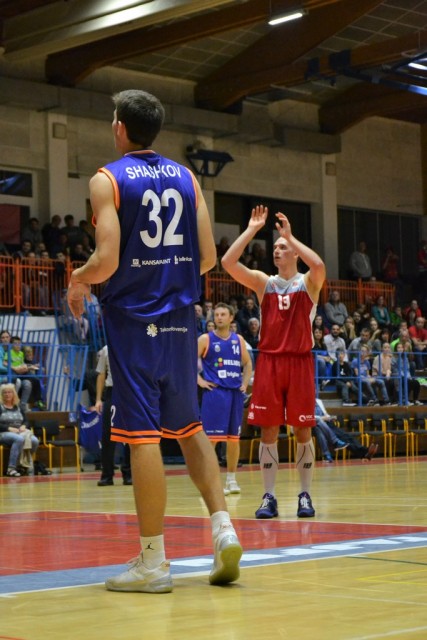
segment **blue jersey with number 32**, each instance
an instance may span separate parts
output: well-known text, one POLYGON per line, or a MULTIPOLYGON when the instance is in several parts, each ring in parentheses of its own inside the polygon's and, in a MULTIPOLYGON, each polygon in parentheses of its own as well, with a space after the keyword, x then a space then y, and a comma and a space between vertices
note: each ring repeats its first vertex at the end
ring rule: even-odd
POLYGON ((111 180, 121 229, 120 258, 119 266, 104 289, 102 300, 105 304, 119 307, 131 315, 150 318, 194 303, 200 299, 200 261, 197 231, 197 195, 194 176, 186 167, 151 151, 138 151, 127 154, 120 159, 100 169, 111 180))

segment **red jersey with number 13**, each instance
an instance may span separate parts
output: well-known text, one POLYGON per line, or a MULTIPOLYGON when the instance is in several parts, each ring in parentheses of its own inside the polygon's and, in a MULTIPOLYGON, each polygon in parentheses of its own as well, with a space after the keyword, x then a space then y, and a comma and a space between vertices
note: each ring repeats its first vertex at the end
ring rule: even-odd
POLYGON ((311 299, 306 288, 303 274, 297 273, 292 279, 286 280, 277 275, 268 278, 261 306, 261 321, 260 340, 258 346, 259 351, 272 354, 302 354, 310 352, 313 346, 312 323, 314 319, 317 305, 311 299))

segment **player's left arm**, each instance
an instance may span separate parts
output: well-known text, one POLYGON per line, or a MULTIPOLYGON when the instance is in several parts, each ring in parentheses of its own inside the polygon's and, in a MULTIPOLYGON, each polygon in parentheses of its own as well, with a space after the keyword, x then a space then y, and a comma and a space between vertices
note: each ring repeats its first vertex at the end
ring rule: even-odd
POLYGON ((241 348, 241 360, 243 369, 242 378, 242 384, 240 388, 241 391, 245 392, 248 386, 251 379, 253 370, 252 361, 251 357, 248 351, 243 337, 239 335, 239 339, 241 348))

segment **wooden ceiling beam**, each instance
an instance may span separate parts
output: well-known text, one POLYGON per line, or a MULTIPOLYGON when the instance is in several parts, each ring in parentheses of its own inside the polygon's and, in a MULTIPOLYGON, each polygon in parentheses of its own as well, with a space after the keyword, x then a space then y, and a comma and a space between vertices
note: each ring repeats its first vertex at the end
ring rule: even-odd
POLYGON ((273 84, 281 84, 280 77, 282 68, 294 63, 325 40, 355 21, 359 17, 381 4, 380 0, 347 0, 335 4, 331 7, 325 6, 312 11, 300 21, 272 28, 265 36, 203 80, 198 83, 195 90, 196 103, 202 107, 219 110, 226 109, 248 95, 265 91, 273 84))
POLYGON ((341 94, 338 98, 323 105, 319 111, 319 121, 322 133, 337 134, 346 130, 365 119, 372 116, 397 117, 409 112, 417 111, 423 109, 426 113, 427 97, 402 90, 398 90, 383 85, 360 83, 341 94))
MULTIPOLYGON (((223 8, 168 24, 131 30, 125 33, 101 39, 94 42, 65 50, 48 56, 45 68, 47 78, 49 82, 66 86, 75 86, 96 69, 138 56, 210 37, 222 32, 249 27, 260 22, 266 22, 271 12, 278 13, 284 11, 295 5, 295 0, 253 0, 246 3, 223 8)), ((329 6, 344 0, 306 0, 305 7, 329 6)))

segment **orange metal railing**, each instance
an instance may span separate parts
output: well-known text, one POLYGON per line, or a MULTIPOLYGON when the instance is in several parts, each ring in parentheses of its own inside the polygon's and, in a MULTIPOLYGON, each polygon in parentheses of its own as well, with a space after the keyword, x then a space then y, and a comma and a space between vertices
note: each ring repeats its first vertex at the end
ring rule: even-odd
MULTIPOLYGON (((7 256, 0 256, 0 310, 20 313, 22 310, 35 311, 52 311, 59 308, 72 271, 84 262, 72 262, 67 258, 65 262, 52 259, 28 258, 17 260, 7 256)), ((325 280, 318 303, 323 304, 327 301, 332 290, 339 291, 341 301, 345 303, 350 314, 360 304, 366 304, 369 309, 379 295, 384 295, 386 307, 393 308, 395 288, 390 284, 377 281, 325 280)), ((214 302, 227 301, 234 297, 250 295, 251 290, 238 283, 223 270, 210 271, 205 276, 205 298, 214 302)), ((94 285, 91 290, 98 298, 102 290, 102 285, 94 285)))

